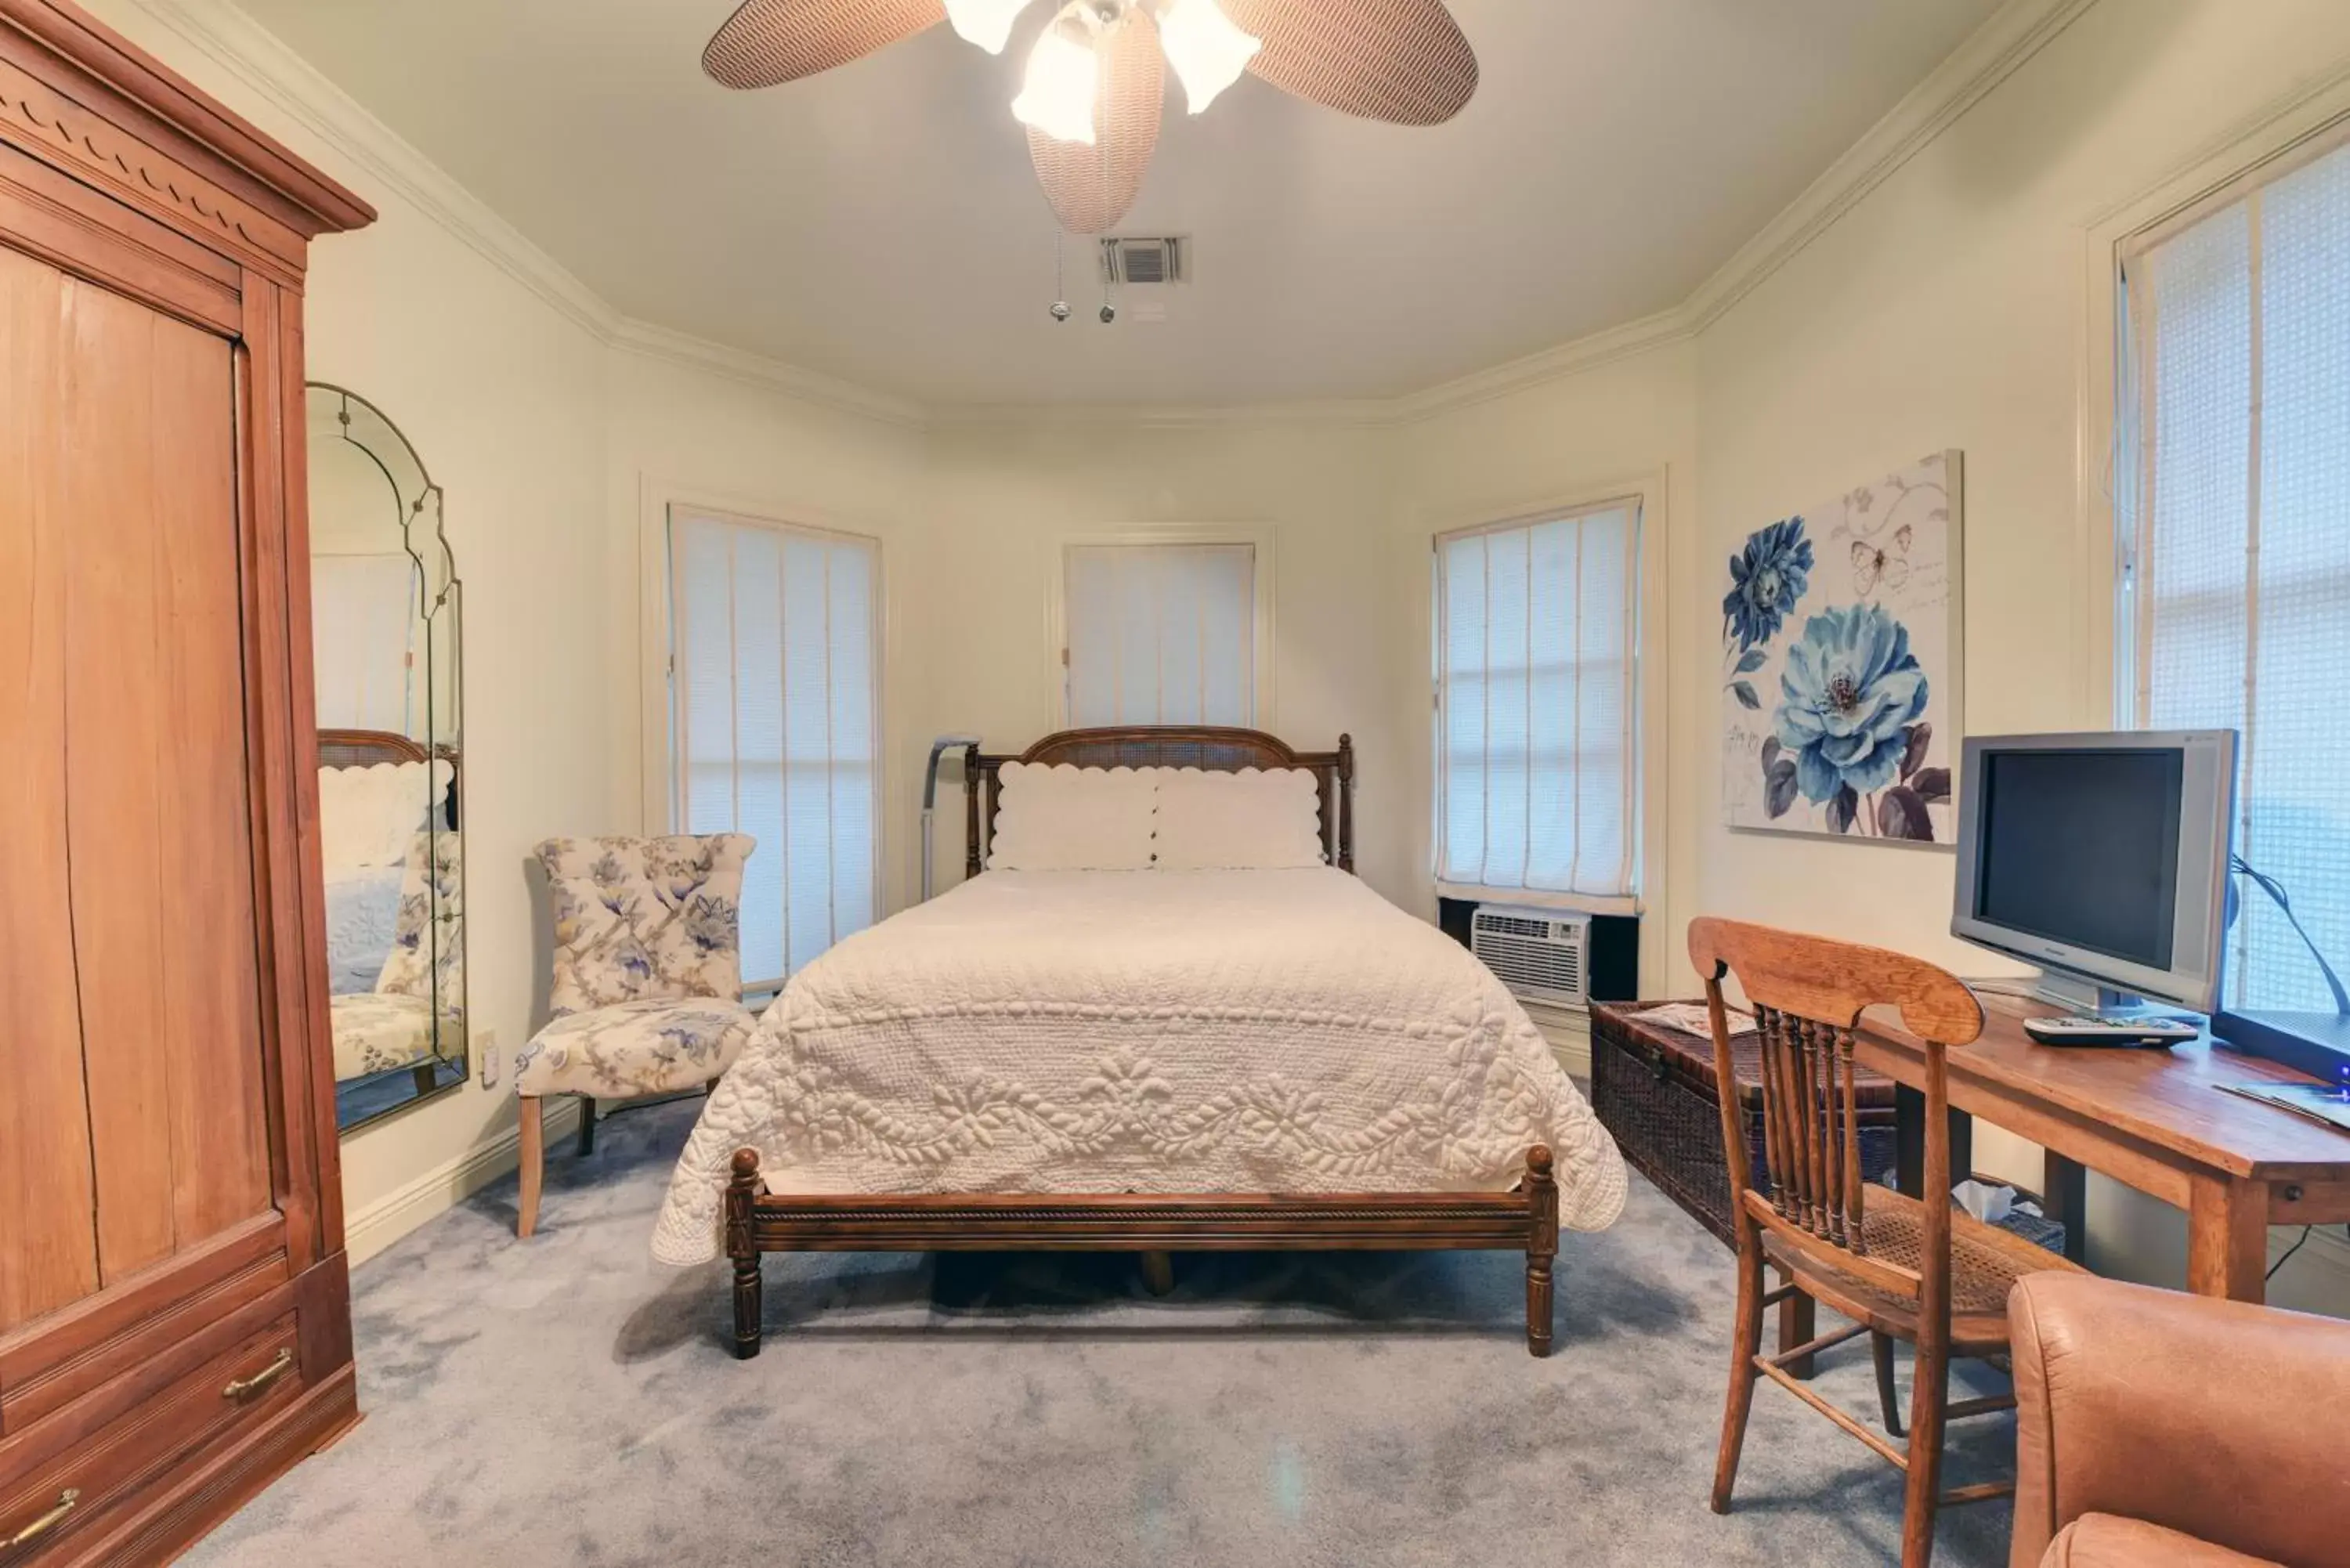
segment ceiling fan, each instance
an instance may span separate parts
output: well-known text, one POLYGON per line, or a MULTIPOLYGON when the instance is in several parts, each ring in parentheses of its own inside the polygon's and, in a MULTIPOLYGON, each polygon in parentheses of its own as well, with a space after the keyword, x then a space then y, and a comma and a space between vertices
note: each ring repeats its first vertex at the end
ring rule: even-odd
MULTIPOLYGON (((1119 222, 1139 191, 1159 136, 1165 65, 1171 65, 1196 115, 1245 70, 1302 99, 1357 116, 1407 125, 1432 125, 1450 119, 1469 101, 1478 84, 1478 60, 1441 0, 1050 0, 1059 7, 1036 38, 1013 113, 1027 126, 1033 162, 1058 222, 1072 234, 1097 234, 1119 222)), ((1006 48, 1015 20, 1037 0, 746 0, 710 40, 702 60, 706 74, 729 88, 748 89, 782 84, 845 64, 945 20, 966 40, 997 55, 1006 48)))

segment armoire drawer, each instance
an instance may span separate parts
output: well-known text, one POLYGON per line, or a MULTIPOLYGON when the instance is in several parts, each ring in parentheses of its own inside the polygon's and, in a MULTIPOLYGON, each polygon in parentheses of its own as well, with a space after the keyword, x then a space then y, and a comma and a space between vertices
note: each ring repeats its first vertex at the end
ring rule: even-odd
POLYGON ((0 1568, 16 1568, 72 1554, 73 1546, 141 1497, 141 1482, 162 1473, 186 1470, 207 1450, 229 1443, 240 1432, 259 1425, 303 1387, 295 1315, 286 1314, 93 1433, 0 1496, 0 1568))

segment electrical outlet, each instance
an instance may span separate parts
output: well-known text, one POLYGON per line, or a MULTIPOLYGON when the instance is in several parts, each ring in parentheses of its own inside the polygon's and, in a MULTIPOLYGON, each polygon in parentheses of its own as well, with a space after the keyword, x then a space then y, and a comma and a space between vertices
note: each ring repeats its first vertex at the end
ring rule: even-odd
POLYGON ((472 1044, 480 1059, 480 1080, 483 1087, 494 1087, 499 1083, 501 1057, 494 1029, 484 1028, 474 1034, 472 1044))

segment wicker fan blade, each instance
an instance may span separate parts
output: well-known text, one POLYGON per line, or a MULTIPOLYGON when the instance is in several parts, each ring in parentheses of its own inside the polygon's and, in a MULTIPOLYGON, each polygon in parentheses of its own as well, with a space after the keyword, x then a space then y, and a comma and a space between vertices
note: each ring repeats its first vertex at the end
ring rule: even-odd
POLYGON ((1076 234, 1098 234, 1115 225, 1133 204, 1155 151, 1164 94, 1164 65, 1156 28, 1146 13, 1135 10, 1100 50, 1101 86, 1095 107, 1096 144, 1059 141, 1032 128, 1028 130, 1032 160, 1051 206, 1064 229, 1076 234))
POLYGON ((746 0, 711 39, 702 57, 705 74, 727 88, 740 89, 764 88, 805 78, 847 63, 946 19, 943 0, 746 0))
POLYGON ((1480 79, 1476 55, 1441 0, 1220 0, 1235 25, 1263 40, 1263 47, 1248 67, 1254 75, 1298 97, 1356 116, 1409 125, 1433 125, 1450 119, 1469 102, 1480 79))

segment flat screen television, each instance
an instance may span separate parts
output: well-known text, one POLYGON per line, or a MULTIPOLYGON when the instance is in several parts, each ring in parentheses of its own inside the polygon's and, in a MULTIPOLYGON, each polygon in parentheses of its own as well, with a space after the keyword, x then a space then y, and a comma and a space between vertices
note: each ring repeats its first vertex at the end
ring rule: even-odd
POLYGON ((1966 738, 1958 795, 1959 860, 1952 934, 2043 968, 2043 994, 2085 1010, 2116 1009, 2149 998, 2210 1013, 2220 1006, 2234 807, 2237 736, 2232 731, 2092 732, 1966 738))

